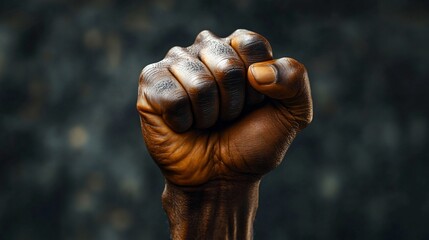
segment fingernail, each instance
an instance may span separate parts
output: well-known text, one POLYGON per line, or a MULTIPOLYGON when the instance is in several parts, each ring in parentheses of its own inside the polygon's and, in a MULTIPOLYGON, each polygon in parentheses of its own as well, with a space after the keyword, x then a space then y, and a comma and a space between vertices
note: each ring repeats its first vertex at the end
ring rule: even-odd
POLYGON ((260 65, 256 64, 252 66, 251 67, 251 74, 252 72, 254 78, 259 84, 264 85, 272 84, 272 83, 276 82, 277 75, 277 71, 276 70, 272 65, 262 64, 260 65))

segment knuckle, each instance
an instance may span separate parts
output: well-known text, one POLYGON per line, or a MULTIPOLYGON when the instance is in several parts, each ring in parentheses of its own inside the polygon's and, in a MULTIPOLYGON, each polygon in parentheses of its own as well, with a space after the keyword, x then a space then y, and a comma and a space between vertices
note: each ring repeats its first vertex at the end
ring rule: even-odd
POLYGON ((204 41, 205 42, 201 44, 201 47, 199 53, 199 57, 202 58, 206 57, 210 58, 221 59, 225 58, 238 57, 236 53, 232 47, 230 45, 226 44, 219 39, 209 39, 204 41))
POLYGON ((208 80, 213 81, 213 78, 206 66, 201 62, 197 60, 193 59, 179 59, 179 60, 172 64, 169 68, 170 72, 178 79, 182 79, 182 81, 189 82, 191 83, 195 81, 200 81, 204 79, 206 81, 208 80))
POLYGON ((233 33, 233 35, 252 33, 254 33, 246 29, 236 29, 233 33))
POLYGON ((195 42, 200 42, 208 38, 210 38, 214 36, 214 34, 208 30, 204 30, 200 32, 197 36, 195 40, 195 42))
POLYGON ((173 58, 180 57, 188 55, 188 52, 186 48, 178 46, 175 46, 169 50, 166 55, 166 58, 173 58))
POLYGON ((148 65, 143 68, 140 74, 139 81, 140 79, 140 84, 144 84, 143 83, 148 81, 159 69, 159 63, 153 63, 148 65))
POLYGON ((191 60, 188 59, 188 60, 183 61, 177 64, 181 67, 185 69, 186 69, 187 72, 197 73, 204 72, 206 69, 202 62, 191 60))
POLYGON ((211 40, 208 42, 208 47, 209 51, 216 56, 234 56, 235 54, 234 50, 230 46, 225 44, 219 40, 211 40))
POLYGON ((178 86, 176 82, 169 78, 161 78, 152 86, 151 90, 157 94, 167 95, 171 95, 180 94, 180 93, 181 92, 177 93, 180 88, 178 86))
POLYGON ((243 34, 239 35, 237 39, 234 40, 237 42, 234 42, 238 47, 240 50, 247 54, 258 55, 268 55, 268 57, 272 57, 272 49, 270 44, 267 39, 266 39, 262 36, 256 33, 250 32, 252 33, 243 34))

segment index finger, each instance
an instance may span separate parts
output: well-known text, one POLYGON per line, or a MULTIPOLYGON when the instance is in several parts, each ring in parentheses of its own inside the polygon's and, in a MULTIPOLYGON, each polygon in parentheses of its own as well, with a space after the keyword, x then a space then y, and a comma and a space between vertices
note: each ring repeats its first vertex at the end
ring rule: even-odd
MULTIPOLYGON (((272 50, 271 46, 266 38, 254 32, 243 29, 239 29, 235 31, 230 35, 226 38, 230 40, 230 44, 245 64, 246 69, 254 63, 267 61, 273 59, 272 50)), ((263 101, 264 97, 265 96, 258 92, 246 81, 246 106, 250 107, 254 105, 263 101)))
POLYGON ((228 37, 230 40, 230 44, 233 48, 238 54, 245 64, 247 69, 252 63, 267 61, 273 59, 272 50, 271 46, 266 38, 254 32, 243 29, 239 29, 234 32, 228 37))

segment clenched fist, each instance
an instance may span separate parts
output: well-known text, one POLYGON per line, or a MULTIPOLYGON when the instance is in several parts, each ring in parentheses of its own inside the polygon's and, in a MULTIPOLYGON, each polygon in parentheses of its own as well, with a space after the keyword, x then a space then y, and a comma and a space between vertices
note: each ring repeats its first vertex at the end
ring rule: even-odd
MULTIPOLYGON (((193 45, 185 48, 175 47, 171 49, 163 60, 145 67, 141 73, 139 85, 137 107, 140 114, 142 131, 149 152, 162 171, 167 181, 164 204, 168 214, 172 215, 176 211, 176 217, 169 216, 172 228, 180 222, 179 218, 191 212, 173 209, 183 201, 197 201, 194 196, 182 195, 183 192, 198 190, 200 198, 216 199, 217 194, 205 189, 214 189, 220 193, 225 190, 225 195, 241 194, 254 198, 254 192, 245 187, 233 188, 244 182, 258 182, 261 176, 276 167, 282 160, 296 133, 308 125, 312 119, 312 102, 308 77, 304 65, 291 58, 273 59, 271 47, 268 41, 259 34, 245 30, 238 30, 225 38, 220 38, 208 31, 200 32, 193 45)), ((194 213, 194 217, 202 219, 209 218, 203 213, 194 213)), ((182 234, 171 235, 178 239, 190 237, 182 234)), ((206 227, 196 235, 203 239, 204 231, 208 231, 206 227)), ((253 218, 254 212, 246 214, 253 218)), ((249 236, 241 235, 240 240, 249 236)), ((227 235, 232 232, 225 229, 227 235)))
POLYGON ((201 32, 197 37, 194 44, 186 48, 173 47, 162 61, 146 66, 141 73, 137 106, 140 114, 143 134, 149 152, 161 169, 167 180, 177 185, 189 186, 202 184, 217 179, 232 179, 250 176, 260 176, 277 166, 281 162, 288 147, 297 132, 306 126, 312 120, 312 103, 307 73, 303 65, 294 59, 288 58, 273 59, 269 42, 262 36, 246 30, 238 30, 226 38, 220 38, 207 31, 201 32))

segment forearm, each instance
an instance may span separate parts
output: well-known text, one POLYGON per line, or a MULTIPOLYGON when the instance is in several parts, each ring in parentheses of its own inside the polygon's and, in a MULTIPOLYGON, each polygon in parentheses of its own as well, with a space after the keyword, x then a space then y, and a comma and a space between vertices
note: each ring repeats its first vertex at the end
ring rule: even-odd
POLYGON ((224 180, 214 181, 198 187, 189 187, 187 188, 179 187, 167 182, 164 191, 162 198, 163 206, 169 219, 172 240, 193 239, 253 239, 253 224, 257 210, 260 179, 256 179, 258 180, 231 182, 224 180))

